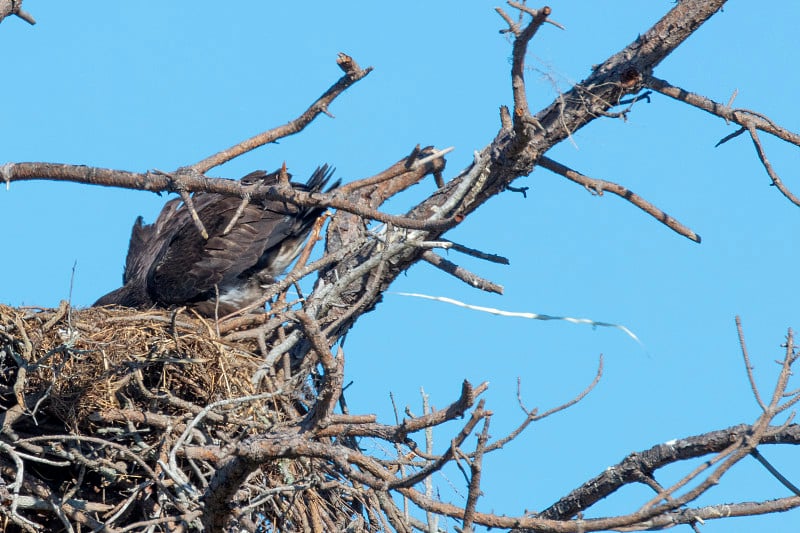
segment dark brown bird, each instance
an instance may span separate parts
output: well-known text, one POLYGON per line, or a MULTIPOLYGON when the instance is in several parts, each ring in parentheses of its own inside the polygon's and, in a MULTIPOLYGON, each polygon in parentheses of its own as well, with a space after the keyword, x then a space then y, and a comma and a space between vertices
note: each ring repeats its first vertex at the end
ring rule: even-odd
MULTIPOLYGON (((178 199, 171 200, 164 207, 154 224, 144 226, 142 217, 138 217, 133 228, 123 276, 123 286, 98 299, 93 306, 118 305, 137 308, 191 306, 207 316, 224 315, 247 306, 262 297, 264 286, 274 283, 300 253, 316 219, 322 214, 325 208, 306 208, 280 201, 262 200, 249 202, 229 232, 223 234, 242 202, 240 198, 211 193, 194 193, 193 198, 194 207, 208 234, 208 239, 204 239, 191 217, 189 209, 178 199)), ((294 189, 313 192, 321 191, 330 180, 333 171, 325 164, 314 172, 306 184, 290 182, 294 189)), ((241 178, 243 184, 276 185, 281 171, 269 173, 257 171, 241 178)), ((340 182, 336 181, 327 190, 337 187, 340 182)))

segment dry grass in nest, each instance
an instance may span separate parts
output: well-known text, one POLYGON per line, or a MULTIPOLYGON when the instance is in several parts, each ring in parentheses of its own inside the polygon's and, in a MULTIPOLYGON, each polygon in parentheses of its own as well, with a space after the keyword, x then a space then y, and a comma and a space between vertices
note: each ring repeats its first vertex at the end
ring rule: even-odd
POLYGON ((122 409, 126 401, 136 396, 129 391, 138 382, 145 384, 150 391, 169 391, 173 396, 197 405, 264 392, 250 382, 259 362, 253 351, 255 346, 232 345, 216 338, 207 322, 184 315, 175 316, 165 311, 141 312, 123 309, 47 310, 18 309, 0 305, 0 333, 5 357, 0 383, 5 388, 2 406, 9 409, 17 400, 8 394, 16 386, 21 392, 25 407, 32 412, 37 406, 30 401, 39 402, 37 411, 48 411, 73 431, 90 431, 92 415, 112 409, 122 409), (16 383, 20 361, 24 359, 24 387, 16 383))
MULTIPOLYGON (((113 519, 119 526, 162 516, 165 524, 170 514, 190 523, 197 523, 197 499, 216 467, 215 460, 205 454, 189 460, 189 450, 215 449, 299 420, 294 390, 305 386, 302 379, 280 385, 288 390, 268 396, 276 388, 268 378, 255 385, 251 379, 264 360, 256 354, 258 347, 252 339, 234 343, 222 341, 208 321, 182 313, 112 309, 71 309, 65 303, 57 309, 0 307, 0 446, 11 446, 15 453, 39 457, 24 468, 26 482, 20 494, 59 496, 64 482, 74 484, 73 499, 82 503, 71 512, 89 522, 113 519), (166 458, 177 450, 177 469, 193 488, 185 493, 197 496, 182 498, 171 489, 175 474, 164 476, 166 458)), ((310 512, 328 514, 319 509, 336 497, 306 486, 284 492, 274 490, 300 480, 335 475, 327 463, 306 459, 266 464, 252 476, 235 500, 244 507, 254 500, 262 502, 249 512, 284 530, 302 530, 310 512)), ((20 468, 0 452, 0 473, 4 479, 14 479, 20 468)), ((60 517, 36 511, 27 516, 43 527, 58 525, 60 517)), ((346 511, 340 518, 328 516, 327 523, 341 523, 350 513, 346 511)))

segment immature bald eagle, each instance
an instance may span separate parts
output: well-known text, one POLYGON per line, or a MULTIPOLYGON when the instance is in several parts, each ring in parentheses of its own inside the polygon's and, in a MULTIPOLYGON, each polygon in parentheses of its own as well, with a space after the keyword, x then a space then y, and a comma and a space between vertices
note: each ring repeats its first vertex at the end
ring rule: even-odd
MULTIPOLYGON (((223 234, 242 202, 239 198, 212 193, 196 193, 193 197, 194 207, 208 234, 208 239, 204 239, 191 217, 189 209, 178 199, 171 200, 164 207, 153 225, 144 225, 140 216, 134 224, 123 276, 123 286, 98 299, 93 306, 116 304, 134 308, 167 307, 189 305, 209 317, 218 311, 220 316, 242 308, 257 300, 263 294, 263 286, 274 282, 298 256, 315 221, 325 208, 302 208, 286 202, 263 200, 249 202, 228 233, 223 234)), ((306 184, 290 183, 294 188, 306 191, 322 191, 334 173, 325 165, 315 171, 306 184)), ((281 171, 269 173, 257 170, 241 179, 241 183, 275 185, 281 171)), ((339 186, 338 180, 328 190, 339 186)))

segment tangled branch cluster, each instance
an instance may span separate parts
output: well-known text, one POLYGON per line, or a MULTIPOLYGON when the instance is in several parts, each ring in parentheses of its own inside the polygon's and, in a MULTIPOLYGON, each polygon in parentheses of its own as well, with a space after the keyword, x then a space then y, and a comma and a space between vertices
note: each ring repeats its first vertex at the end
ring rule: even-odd
POLYGON ((353 416, 332 413, 340 399, 343 355, 322 357, 321 387, 307 381, 307 375, 263 374, 256 384, 252 379, 262 361, 255 342, 231 343, 213 334, 202 319, 161 312, 139 313, 123 310, 72 310, 65 304, 57 310, 19 310, 0 305, 0 384, 4 413, 0 445, 3 479, 14 480, 0 487, 4 520, 27 531, 68 529, 70 523, 108 531, 142 530, 154 524, 174 531, 186 526, 201 529, 203 512, 220 523, 205 525, 220 529, 233 521, 248 530, 271 528, 283 531, 379 530, 403 516, 387 492, 412 486, 447 462, 477 424, 489 415, 479 404, 451 449, 441 457, 401 456, 388 460, 366 456, 357 447, 354 438, 368 436, 405 446, 405 454, 416 448, 407 435, 465 415, 485 386, 475 388, 465 382, 460 399, 446 409, 392 426, 377 424, 373 416, 353 416))
MULTIPOLYGON (((321 531, 436 530, 434 516, 453 518, 468 532, 476 525, 567 532, 665 527, 729 515, 771 512, 800 506, 800 495, 768 502, 689 508, 732 467, 766 443, 798 444, 798 426, 772 423, 800 399, 787 385, 797 356, 791 331, 772 399, 765 402, 753 386, 763 414, 753 423, 670 442, 629 457, 539 513, 510 518, 478 511, 483 456, 513 439, 531 423, 570 405, 589 391, 594 383, 571 403, 542 413, 528 409, 516 432, 494 442, 489 437, 490 412, 478 397, 485 387, 464 383, 460 397, 446 408, 386 425, 369 415, 350 414, 343 399, 344 355, 339 342, 361 315, 373 309, 394 279, 417 261, 424 260, 478 288, 501 293, 502 287, 441 258, 434 250, 443 247, 502 262, 500 258, 443 240, 443 233, 461 223, 473 211, 539 165, 585 186, 593 195, 611 190, 679 233, 699 242, 695 232, 619 184, 587 177, 544 155, 549 149, 598 117, 625 117, 640 91, 650 88, 737 123, 750 134, 774 184, 795 201, 768 162, 755 130, 767 131, 797 145, 799 140, 759 115, 713 103, 654 78, 651 70, 725 3, 721 0, 684 0, 628 47, 596 67, 590 76, 534 115, 529 109, 524 79, 527 44, 549 20, 550 8, 532 9, 523 3, 509 2, 517 17, 498 10, 513 40, 512 71, 513 109, 501 108, 499 131, 489 145, 475 152, 474 163, 445 183, 445 150, 417 147, 386 170, 326 194, 308 194, 279 187, 245 189, 238 182, 207 177, 206 172, 250 150, 301 131, 349 87, 370 73, 343 53, 336 62, 345 74, 298 118, 173 172, 134 172, 47 163, 9 163, 0 167, 3 180, 53 179, 183 194, 206 191, 248 198, 266 198, 338 209, 328 222, 323 258, 308 264, 307 252, 285 279, 267 289, 259 305, 268 311, 205 320, 186 311, 73 310, 66 303, 56 310, 0 308, 0 501, 5 530, 136 531, 174 530, 321 531), (654 497, 626 515, 588 519, 582 513, 627 483, 643 483, 654 489, 654 497), (417 487, 451 462, 463 468, 468 492, 463 507, 442 502, 417 487), (403 215, 389 215, 378 210, 386 200, 432 174, 438 191, 403 215), (663 465, 715 453, 714 457, 671 486, 662 488, 653 475, 663 465), (420 432, 463 417, 460 429, 438 453, 421 444, 420 432), (310 275, 316 280, 313 290, 298 301, 286 301, 286 290, 310 275), (377 439, 396 452, 392 457, 368 455, 357 444, 364 438, 377 439), (428 524, 402 506, 404 502, 430 514, 428 524), (385 223, 375 231, 366 229, 369 219, 385 223)), ((19 2, 0 2, 0 17, 20 12, 19 2)), ((309 246, 309 253, 321 230, 321 223, 309 246)))
POLYGON ((636 529, 692 524, 711 518, 771 512, 800 507, 800 490, 776 473, 794 496, 771 501, 690 508, 686 506, 718 483, 731 467, 751 454, 769 466, 756 448, 764 444, 800 444, 800 426, 771 422, 800 401, 800 392, 786 390, 798 356, 790 330, 778 380, 770 401, 760 399, 739 325, 746 366, 762 414, 755 422, 666 443, 633 455, 588 481, 539 514, 510 518, 478 512, 483 455, 500 449, 531 424, 575 404, 598 383, 603 366, 587 389, 568 403, 542 413, 522 407, 526 415, 517 429, 499 440, 489 439, 490 412, 478 397, 487 387, 464 382, 460 397, 446 408, 408 417, 392 425, 378 424, 374 415, 350 415, 342 395, 344 355, 341 349, 334 356, 322 345, 322 330, 302 311, 295 312, 294 321, 312 343, 312 355, 299 363, 306 371, 294 371, 289 355, 265 373, 255 340, 233 342, 204 319, 175 312, 94 309, 72 310, 65 302, 56 310, 0 308, 0 403, 4 412, 0 434, 0 511, 8 531, 72 531, 74 526, 106 531, 182 530, 313 531, 409 531, 433 528, 407 509, 408 502, 434 517, 457 519, 468 529, 473 523, 492 527, 563 531, 590 531, 624 527, 636 529), (656 495, 628 515, 581 520, 582 513, 630 482, 649 485, 656 495), (418 487, 451 462, 460 465, 468 486, 466 506, 444 503, 418 487), (669 487, 660 486, 654 474, 660 467, 710 454, 711 458, 669 487), (460 429, 439 453, 417 439, 428 429, 465 417, 460 429), (369 455, 358 446, 361 439, 379 440, 396 455, 369 455))

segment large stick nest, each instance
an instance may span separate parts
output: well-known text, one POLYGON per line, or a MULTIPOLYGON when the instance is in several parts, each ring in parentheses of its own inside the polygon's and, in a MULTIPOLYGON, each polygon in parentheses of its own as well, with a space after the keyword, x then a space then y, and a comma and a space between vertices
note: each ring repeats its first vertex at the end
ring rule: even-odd
MULTIPOLYGON (((280 382, 280 391, 271 377, 252 383, 260 362, 255 341, 227 342, 220 339, 210 322, 181 313, 99 309, 74 310, 63 304, 59 309, 19 309, 0 305, 0 398, 2 426, 0 464, 2 479, 16 481, 0 488, 0 500, 6 505, 16 504, 17 525, 5 524, 3 530, 62 530, 64 522, 124 526, 150 521, 165 529, 199 524, 185 494, 201 495, 216 467, 210 455, 201 453, 205 445, 217 449, 290 423, 307 410, 303 399, 312 392, 306 378, 280 382), (60 502, 57 495, 66 493, 68 498, 60 502), (175 508, 164 513, 164 506, 175 508)), ((329 491, 303 482, 311 476, 333 479, 338 477, 329 464, 311 459, 285 459, 257 470, 236 494, 233 505, 241 510, 235 518, 249 530, 260 523, 281 530, 305 530, 311 521, 342 528, 353 519, 351 504, 329 491)))

